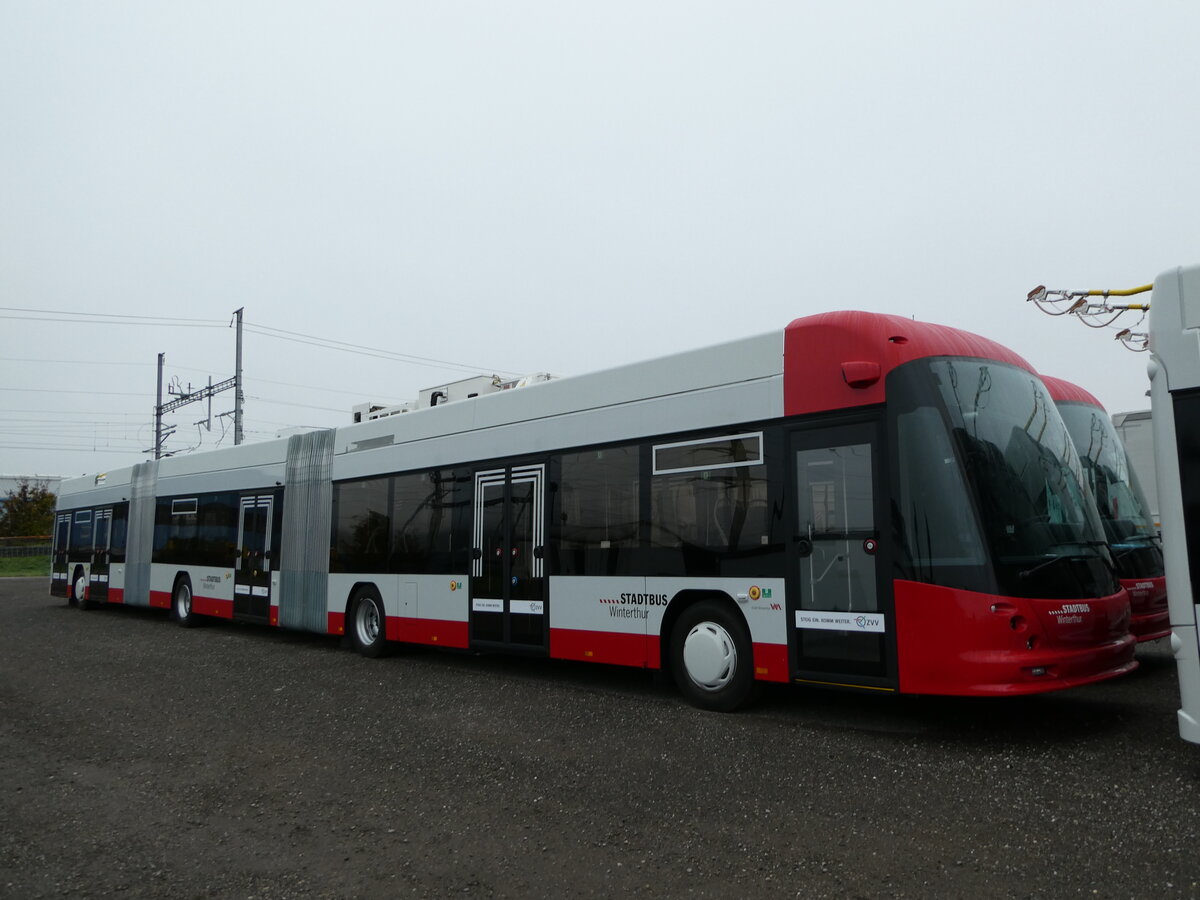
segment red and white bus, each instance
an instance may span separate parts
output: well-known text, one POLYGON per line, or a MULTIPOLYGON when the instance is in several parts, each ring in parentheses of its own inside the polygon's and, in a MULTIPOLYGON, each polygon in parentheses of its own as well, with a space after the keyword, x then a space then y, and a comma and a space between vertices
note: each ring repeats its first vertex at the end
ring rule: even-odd
POLYGON ((1166 580, 1161 543, 1144 493, 1110 417, 1096 398, 1081 387, 1065 380, 1041 375, 1067 427, 1081 461, 1087 482, 1095 498, 1120 582, 1131 597, 1131 631, 1139 642, 1167 637, 1170 633, 1166 580))
POLYGON ((398 642, 667 669, 689 701, 709 709, 730 710, 747 700, 756 681, 811 684, 872 691, 964 695, 1006 695, 1051 691, 1116 676, 1136 668, 1128 596, 1115 577, 1104 533, 1065 426, 1036 372, 1016 354, 977 335, 894 316, 842 311, 799 319, 778 332, 610 370, 453 400, 452 391, 436 389, 413 411, 279 440, 166 459, 65 483, 60 494, 52 592, 87 608, 99 601, 165 607, 185 627, 208 616, 349 636, 360 652, 374 657, 398 642))

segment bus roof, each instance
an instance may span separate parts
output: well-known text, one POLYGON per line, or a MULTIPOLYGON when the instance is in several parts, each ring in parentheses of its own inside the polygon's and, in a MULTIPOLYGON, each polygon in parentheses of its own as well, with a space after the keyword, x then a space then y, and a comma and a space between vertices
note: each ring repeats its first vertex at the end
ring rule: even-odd
POLYGON ((1104 407, 1094 395, 1074 383, 1050 376, 1042 375, 1041 378, 1051 393, 1051 398, 1055 403, 1064 402, 1074 402, 1094 406, 1104 411, 1104 407))
POLYGON ((903 364, 921 358, 943 356, 991 359, 1037 373, 1020 355, 991 340, 963 330, 886 314, 849 311, 819 314, 794 320, 785 330, 785 413, 792 415, 880 403, 885 400, 885 380, 888 373, 903 364))

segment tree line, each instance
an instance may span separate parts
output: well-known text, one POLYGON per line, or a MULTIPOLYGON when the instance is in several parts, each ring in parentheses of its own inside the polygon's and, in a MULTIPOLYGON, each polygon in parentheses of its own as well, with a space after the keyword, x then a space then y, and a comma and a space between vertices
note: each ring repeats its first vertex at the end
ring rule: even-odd
POLYGON ((0 506, 0 537, 19 537, 51 534, 57 495, 50 491, 44 482, 22 480, 16 487, 5 495, 0 506))

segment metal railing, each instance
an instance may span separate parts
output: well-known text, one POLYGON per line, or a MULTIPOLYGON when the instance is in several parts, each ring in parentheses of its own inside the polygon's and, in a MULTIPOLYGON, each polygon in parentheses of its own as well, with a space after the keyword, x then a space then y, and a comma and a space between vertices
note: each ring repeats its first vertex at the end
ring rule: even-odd
POLYGON ((50 555, 52 551, 52 539, 50 535, 37 535, 35 536, 11 537, 0 537, 0 557, 25 557, 50 555))

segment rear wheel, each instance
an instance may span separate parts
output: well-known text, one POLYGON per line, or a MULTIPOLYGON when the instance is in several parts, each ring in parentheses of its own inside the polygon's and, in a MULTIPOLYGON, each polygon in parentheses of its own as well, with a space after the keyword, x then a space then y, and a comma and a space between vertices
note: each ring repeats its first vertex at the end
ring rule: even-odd
POLYGON ((752 646, 744 621, 731 605, 715 600, 702 600, 686 610, 676 623, 671 635, 670 658, 671 670, 678 687, 691 704, 704 709, 727 712, 735 710, 749 699, 754 688, 752 646))
POLYGON ((172 618, 182 626, 190 628, 199 624, 199 618, 192 608, 193 595, 189 577, 185 576, 176 582, 172 597, 171 614, 172 618))
POLYGON ((77 568, 75 572, 73 583, 73 594, 78 608, 85 611, 93 608, 94 604, 87 596, 88 584, 87 580, 83 572, 82 568, 77 568))
POLYGON ((374 658, 382 656, 387 652, 386 629, 386 619, 381 598, 373 591, 364 590, 357 593, 352 604, 351 623, 351 636, 356 650, 361 655, 374 658))

